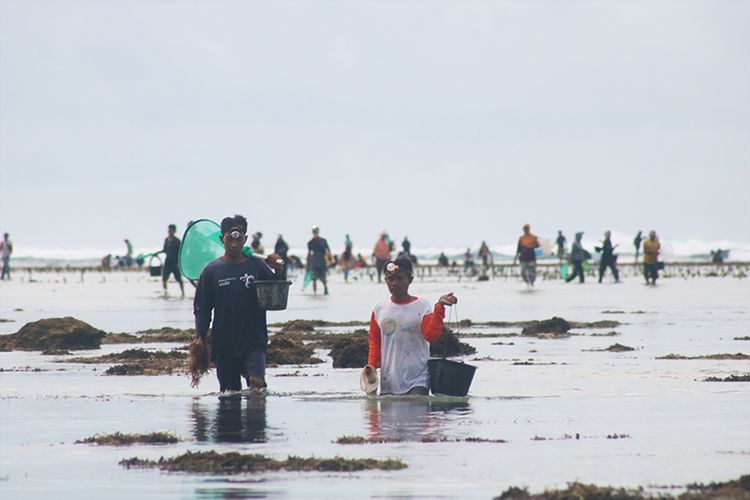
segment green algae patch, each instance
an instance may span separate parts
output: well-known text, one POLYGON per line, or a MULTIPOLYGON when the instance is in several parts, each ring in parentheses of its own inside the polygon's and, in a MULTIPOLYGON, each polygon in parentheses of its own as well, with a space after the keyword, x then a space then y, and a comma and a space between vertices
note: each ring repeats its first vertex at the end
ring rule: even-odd
POLYGON ((0 336, 0 351, 20 350, 25 351, 39 351, 52 354, 63 354, 71 350, 80 350, 99 349, 102 339, 106 335, 103 331, 96 329, 89 324, 72 317, 63 317, 61 318, 48 318, 25 324, 18 332, 12 334, 0 336))
POLYGON ((742 353, 726 353, 695 356, 687 356, 671 353, 667 355, 658 357, 655 359, 664 360, 750 360, 750 355, 742 353))
POLYGON ((750 374, 740 375, 735 375, 733 374, 723 378, 719 377, 708 377, 702 380, 708 382, 750 382, 750 374))
POLYGON ((75 444, 90 444, 116 446, 124 446, 136 444, 173 444, 178 442, 179 440, 175 435, 167 432, 155 432, 139 434, 126 434, 117 432, 112 434, 98 434, 81 440, 75 441, 75 444))
POLYGON ((526 488, 510 487, 500 495, 495 497, 495 500, 557 500, 570 499, 593 500, 635 500, 658 499, 693 500, 750 499, 750 475, 744 475, 737 479, 728 481, 705 484, 696 483, 686 485, 686 491, 678 495, 648 493, 642 487, 636 488, 617 488, 609 486, 600 486, 576 482, 568 483, 567 488, 556 490, 547 490, 542 493, 531 494, 526 488))
POLYGON ((326 458, 289 456, 283 460, 273 459, 260 454, 244 454, 235 452, 219 453, 215 451, 193 452, 188 451, 184 454, 169 458, 162 457, 157 460, 151 460, 134 457, 120 461, 120 465, 129 468, 155 468, 163 471, 176 472, 219 474, 257 473, 269 471, 330 472, 354 472, 368 470, 400 470, 407 467, 406 463, 396 459, 352 459, 340 457, 326 458))

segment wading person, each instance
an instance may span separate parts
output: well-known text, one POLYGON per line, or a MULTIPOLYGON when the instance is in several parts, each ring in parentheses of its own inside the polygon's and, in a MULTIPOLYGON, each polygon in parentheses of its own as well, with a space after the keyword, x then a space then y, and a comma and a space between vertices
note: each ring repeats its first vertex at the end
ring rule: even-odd
POLYGON ((635 262, 637 263, 639 259, 639 255, 641 244, 643 240, 642 233, 643 232, 639 230, 635 237, 633 241, 633 243, 635 250, 635 262))
POLYGON ((614 249, 617 245, 613 246, 611 240, 611 232, 607 230, 604 234, 604 239, 602 243, 602 247, 596 247, 595 250, 602 253, 600 261, 598 282, 602 284, 603 277, 608 266, 611 270, 616 282, 619 283, 619 273, 616 265, 617 257, 614 253, 614 249))
POLYGON ((581 240, 582 240, 583 232, 575 233, 575 240, 572 245, 569 258, 573 268, 573 273, 566 278, 566 282, 570 282, 577 277, 578 277, 580 283, 584 283, 585 279, 583 263, 591 257, 589 253, 583 248, 581 240))
POLYGON ((534 285, 536 274, 536 256, 535 251, 540 245, 536 236, 530 232, 530 225, 526 223, 523 227, 523 235, 518 239, 517 250, 512 264, 516 265, 516 260, 520 261, 521 269, 521 275, 524 282, 530 287, 534 285))
POLYGON ((428 362, 429 356, 429 343, 439 340, 442 332, 446 306, 450 306, 457 303, 457 298, 451 293, 441 296, 434 307, 425 299, 409 295, 409 287, 413 280, 413 267, 410 259, 398 259, 384 263, 385 280, 390 293, 390 297, 376 304, 371 315, 369 337, 368 365, 364 370, 376 373, 376 369, 380 367, 380 394, 410 395, 427 395, 429 390, 428 362))
POLYGON ((311 271, 312 284, 314 293, 317 293, 317 281, 320 280, 324 287, 324 294, 328 296, 327 278, 328 262, 331 256, 330 249, 326 239, 320 237, 319 232, 319 227, 313 224, 312 229, 313 238, 308 243, 307 268, 311 271))
POLYGON ((382 231, 373 249, 373 255, 375 258, 375 265, 377 273, 378 282, 380 283, 382 279, 383 266, 391 258, 392 244, 388 237, 387 231, 382 231))
POLYGON ((2 256, 2 272, 0 276, 0 279, 5 280, 11 280, 10 272, 11 270, 9 261, 13 250, 13 246, 11 241, 9 239, 9 233, 5 232, 3 236, 3 240, 0 243, 0 253, 2 256))
POLYGON ((165 239, 163 249, 156 254, 165 253, 165 261, 162 270, 162 275, 163 289, 166 296, 167 292, 167 284, 170 274, 172 274, 180 286, 181 294, 184 298, 185 293, 183 281, 179 270, 178 261, 179 252, 181 243, 180 239, 176 237, 176 225, 171 223, 168 227, 168 235, 165 239))
POLYGON ((558 230, 558 234, 556 239, 557 251, 557 257, 562 265, 565 255, 565 245, 567 240, 565 236, 563 235, 561 230, 558 230))
POLYGON ((289 263, 289 258, 288 256, 289 246, 281 234, 278 237, 274 247, 274 253, 278 254, 282 259, 287 266, 289 263))
POLYGON ((340 257, 338 264, 343 273, 345 281, 348 283, 348 276, 350 271, 355 268, 356 261, 353 255, 352 250, 352 241, 347 233, 345 240, 345 248, 340 257))
POLYGON ((266 319, 266 311, 260 309, 255 289, 252 285, 254 281, 282 279, 284 271, 281 257, 276 254, 269 255, 263 260, 254 256, 248 257, 241 252, 247 240, 247 220, 240 215, 223 219, 221 223, 221 239, 225 249, 224 255, 206 265, 199 278, 194 301, 196 337, 205 341, 208 328, 211 322, 211 350, 221 391, 238 391, 242 389, 241 377, 245 378, 248 388, 259 391, 265 387, 265 357, 268 338, 266 319))
POLYGON ((660 244, 656 232, 652 230, 649 234, 649 237, 643 243, 643 258, 644 274, 647 284, 651 284, 655 285, 658 275, 659 264, 658 257, 660 250, 660 244))

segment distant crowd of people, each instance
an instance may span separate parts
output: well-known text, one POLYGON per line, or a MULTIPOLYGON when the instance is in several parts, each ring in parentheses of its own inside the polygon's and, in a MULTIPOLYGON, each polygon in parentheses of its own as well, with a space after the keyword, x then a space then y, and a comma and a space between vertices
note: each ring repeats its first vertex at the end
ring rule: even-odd
MULTIPOLYGON (((579 283, 585 283, 585 267, 588 261, 592 259, 592 254, 583 247, 582 240, 584 232, 577 232, 569 252, 565 252, 567 239, 559 230, 556 240, 556 255, 561 265, 561 276, 568 284, 578 278, 579 283)), ((517 248, 513 263, 520 262, 522 279, 529 287, 533 287, 536 277, 536 259, 541 254, 539 238, 532 233, 529 223, 522 227, 523 233, 518 241, 517 248)), ((646 283, 654 285, 659 276, 658 271, 663 268, 663 263, 659 262, 658 258, 661 246, 656 232, 652 230, 645 241, 642 236, 642 231, 638 232, 633 241, 636 263, 642 246, 644 255, 643 262, 643 271, 646 283)), ((614 277, 615 282, 620 283, 617 261, 618 255, 614 253, 618 245, 613 245, 611 238, 611 231, 606 230, 600 245, 594 248, 595 252, 600 253, 598 279, 601 284, 608 268, 614 277)))
MULTIPOLYGON (((345 282, 349 281, 351 270, 373 267, 371 278, 382 282, 384 264, 394 259, 408 259, 415 267, 419 261, 412 252, 410 239, 405 235, 398 251, 395 243, 386 230, 382 230, 375 241, 371 254, 367 256, 353 252, 353 244, 349 234, 345 235, 343 252, 334 254, 327 240, 321 236, 319 227, 313 224, 304 259, 289 253, 290 246, 282 235, 278 235, 272 253, 279 255, 288 270, 305 269, 305 283, 311 283, 313 292, 317 294, 319 283, 324 294, 329 294, 328 275, 331 270, 338 268, 343 274, 345 282)), ((129 239, 125 239, 126 251, 124 255, 114 257, 117 267, 143 266, 145 257, 165 254, 165 260, 160 270, 165 293, 169 277, 174 276, 184 296, 184 286, 178 264, 180 240, 176 235, 176 225, 170 223, 162 250, 146 255, 133 256, 133 247, 129 239)), ((547 256, 554 255, 559 259, 561 277, 568 283, 577 280, 583 284, 592 254, 582 245, 583 232, 577 232, 568 250, 566 236, 559 230, 554 243, 555 249, 545 247, 547 256)), ((513 265, 520 265, 520 275, 528 287, 533 287, 537 277, 537 258, 543 255, 539 238, 531 232, 531 224, 524 224, 513 259, 513 265)), ((643 253, 643 275, 648 284, 655 284, 664 265, 658 260, 661 247, 656 231, 651 231, 645 239, 642 231, 638 231, 633 241, 636 264, 643 253)), ((464 254, 463 271, 482 280, 489 279, 488 271, 494 272, 494 257, 486 241, 482 241, 475 255, 469 247, 464 254)), ((611 272, 615 282, 620 282, 620 274, 617 264, 618 256, 615 252, 619 244, 613 244, 610 231, 605 231, 600 244, 594 247, 594 251, 599 255, 598 283, 602 283, 607 271, 611 272)), ((11 275, 8 260, 13 248, 6 232, 4 241, 0 243, 3 261, 2 280, 11 275)), ((266 250, 262 242, 263 232, 252 233, 249 247, 254 254, 265 255, 266 250)), ((717 249, 710 254, 711 262, 720 263, 728 256, 728 250, 717 249)), ((437 258, 437 265, 441 267, 456 266, 442 251, 437 258)), ((112 267, 112 255, 106 255, 100 263, 105 270, 112 267)))

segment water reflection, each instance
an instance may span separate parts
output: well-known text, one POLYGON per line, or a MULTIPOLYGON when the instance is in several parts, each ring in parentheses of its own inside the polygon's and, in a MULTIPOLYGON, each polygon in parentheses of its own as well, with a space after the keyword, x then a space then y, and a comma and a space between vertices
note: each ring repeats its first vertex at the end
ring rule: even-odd
POLYGON ((204 402, 195 401, 191 410, 195 440, 199 442, 263 442, 267 441, 266 432, 266 402, 264 397, 235 396, 219 398, 217 402, 208 404, 204 402))
POLYGON ((448 420, 452 420, 461 415, 471 414, 471 408, 469 402, 465 400, 443 400, 432 397, 386 397, 366 401, 364 407, 369 429, 369 438, 375 440, 422 441, 427 440, 443 440, 444 423, 448 420))

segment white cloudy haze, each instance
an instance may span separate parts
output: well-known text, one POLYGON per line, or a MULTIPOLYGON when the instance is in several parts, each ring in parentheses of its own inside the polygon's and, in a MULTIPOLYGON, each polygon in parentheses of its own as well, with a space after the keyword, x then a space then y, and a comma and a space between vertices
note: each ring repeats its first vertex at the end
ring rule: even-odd
POLYGON ((139 248, 160 244, 167 224, 240 213, 249 217, 251 229, 264 231, 268 245, 282 232, 295 248, 303 245, 314 222, 333 243, 349 233, 357 246, 369 246, 383 227, 400 237, 407 233, 416 247, 470 245, 484 239, 496 245, 513 243, 525 221, 539 234, 550 237, 559 229, 599 236, 608 227, 629 238, 636 230, 656 228, 665 240, 750 242, 750 3, 738 1, 279 1, 0 1, 0 231, 10 232, 20 256, 24 249, 119 249, 126 236, 139 248))

